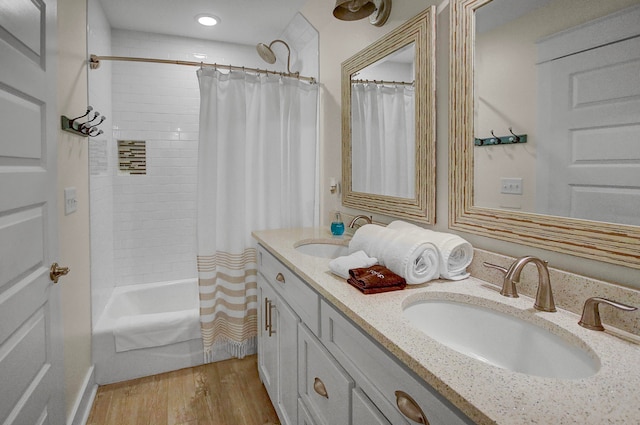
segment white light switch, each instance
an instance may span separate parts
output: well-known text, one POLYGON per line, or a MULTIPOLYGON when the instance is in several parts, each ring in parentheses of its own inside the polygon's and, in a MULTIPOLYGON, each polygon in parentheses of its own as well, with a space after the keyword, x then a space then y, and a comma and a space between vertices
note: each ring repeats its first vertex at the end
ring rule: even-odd
POLYGON ((69 187, 64 189, 65 215, 69 215, 77 210, 77 206, 76 189, 75 187, 69 187))
POLYGON ((501 194, 513 194, 522 195, 523 191, 522 186, 522 178, 501 178, 501 194))

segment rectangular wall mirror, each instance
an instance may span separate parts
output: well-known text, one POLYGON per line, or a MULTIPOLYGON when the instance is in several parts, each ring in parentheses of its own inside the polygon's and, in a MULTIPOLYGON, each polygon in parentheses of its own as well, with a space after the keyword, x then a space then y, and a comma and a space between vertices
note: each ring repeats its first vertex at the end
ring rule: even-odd
POLYGON ((636 268, 640 268, 640 253, 637 248, 640 237, 640 24, 640 0, 456 0, 451 3, 450 158, 450 228, 636 268))
POLYGON ((430 7, 342 64, 342 135, 343 205, 350 207, 432 224, 435 220, 435 42, 434 7, 430 7))

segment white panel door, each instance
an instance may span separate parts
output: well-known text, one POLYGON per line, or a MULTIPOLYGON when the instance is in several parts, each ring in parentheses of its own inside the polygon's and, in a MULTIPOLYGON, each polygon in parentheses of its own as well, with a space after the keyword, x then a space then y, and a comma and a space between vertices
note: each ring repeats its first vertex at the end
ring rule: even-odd
POLYGON ((538 148, 538 169, 537 200, 538 212, 561 216, 635 225, 640 225, 640 126, 640 37, 635 37, 551 61, 540 66, 541 97, 540 120, 540 140, 538 148))
POLYGON ((64 394, 62 368, 62 345, 58 286, 53 285, 49 277, 49 268, 57 253, 56 202, 56 151, 57 123, 55 99, 55 56, 56 0, 0 0, 0 424, 47 424, 58 425, 64 423, 64 394))

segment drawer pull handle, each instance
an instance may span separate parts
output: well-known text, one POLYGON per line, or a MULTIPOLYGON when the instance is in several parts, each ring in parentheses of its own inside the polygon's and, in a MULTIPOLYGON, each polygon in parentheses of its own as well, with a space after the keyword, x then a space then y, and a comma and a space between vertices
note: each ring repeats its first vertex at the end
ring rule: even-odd
POLYGON ((406 393, 402 391, 395 391, 397 406, 403 415, 415 422, 420 424, 429 425, 428 421, 425 414, 413 398, 406 393))
POLYGON ((321 379, 317 377, 315 377, 313 387, 315 392, 321 396, 326 398, 328 399, 329 397, 325 386, 321 379))
POLYGON ((276 276, 276 281, 277 281, 283 284, 285 283, 285 278, 283 274, 282 273, 278 273, 276 276))

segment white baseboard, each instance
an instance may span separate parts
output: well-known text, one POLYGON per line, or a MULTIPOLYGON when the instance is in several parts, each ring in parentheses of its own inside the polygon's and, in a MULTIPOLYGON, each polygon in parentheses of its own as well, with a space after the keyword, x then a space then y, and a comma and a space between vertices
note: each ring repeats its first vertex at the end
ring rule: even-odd
POLYGON ((67 425, 85 425, 88 419, 97 390, 97 385, 95 381, 95 368, 93 364, 88 371, 83 382, 82 389, 76 400, 72 411, 67 420, 67 425))

